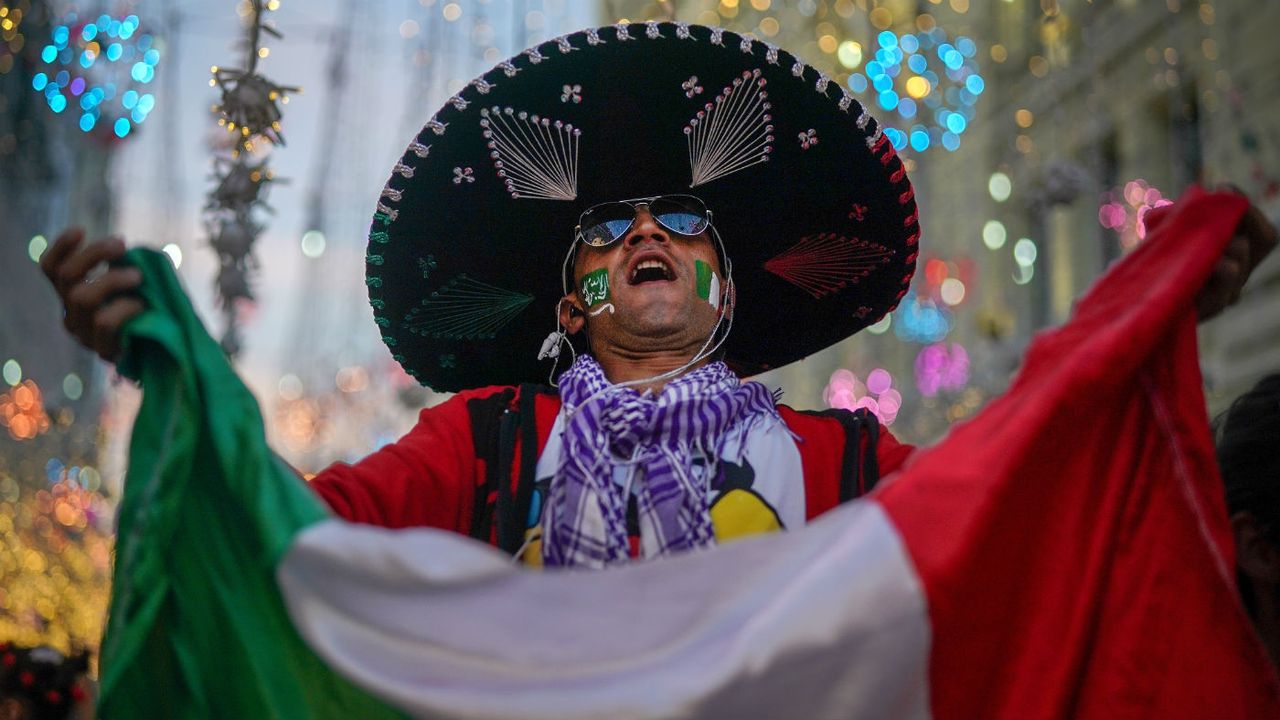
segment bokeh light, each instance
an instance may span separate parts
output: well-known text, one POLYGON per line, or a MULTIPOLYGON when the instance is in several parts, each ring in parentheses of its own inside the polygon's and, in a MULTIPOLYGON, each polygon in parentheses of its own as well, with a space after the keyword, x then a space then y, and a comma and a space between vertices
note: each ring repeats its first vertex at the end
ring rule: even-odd
POLYGON ((1011 180, 1007 174, 997 171, 991 175, 988 181, 988 189, 992 198, 998 202, 1004 202, 1011 196, 1012 186, 1011 180))
POLYGON ((170 243, 162 246, 162 252, 169 257, 175 268, 180 268, 183 260, 183 254, 181 248, 176 244, 170 243))
POLYGON ((828 407, 853 411, 864 408, 877 416, 881 423, 887 426, 893 424, 902 406, 902 397, 899 391, 892 387, 893 379, 889 371, 882 368, 876 368, 869 373, 864 384, 852 371, 842 368, 833 372, 823 392, 823 399, 828 407))
POLYGON ((16 386, 22 381, 22 370, 21 366, 16 359, 9 358, 3 365, 2 374, 5 385, 16 386))
POLYGON ((944 391, 953 391, 962 389, 969 381, 969 356, 964 347, 957 342, 931 344, 921 349, 916 358, 915 365, 915 377, 918 391, 925 397, 933 397, 944 391))
POLYGON ((44 236, 37 234, 30 239, 28 246, 28 255, 33 262, 39 262, 39 260, 48 246, 48 242, 44 236))
POLYGON ((303 234, 300 245, 302 253, 307 257, 312 259, 320 257, 325 252, 326 246, 326 239, 323 233, 317 230, 309 230, 303 234))
POLYGON ((1162 192, 1142 179, 1136 179, 1126 183, 1124 187, 1104 193, 1100 200, 1098 218, 1101 225, 1116 232, 1121 246, 1125 251, 1133 249, 1145 238, 1146 232, 1145 216, 1150 210, 1172 204, 1172 201, 1165 197, 1162 192))
POLYGON ((877 8, 869 15, 874 26, 884 29, 877 34, 875 49, 866 51, 856 42, 846 41, 837 45, 834 35, 823 35, 818 42, 823 52, 836 52, 840 64, 851 70, 861 66, 862 71, 851 73, 845 83, 857 95, 874 94, 871 100, 880 110, 897 115, 897 123, 889 118, 885 132, 896 150, 908 148, 922 153, 935 146, 952 152, 959 148, 961 137, 976 117, 974 106, 986 87, 976 60, 976 42, 961 36, 952 45, 943 29, 930 23, 919 24, 920 32, 899 34, 887 29, 892 19, 885 8, 877 8), (822 46, 822 40, 830 38, 829 47, 822 46))
POLYGON ((1038 254, 1038 250, 1034 241, 1029 238, 1023 238, 1019 239, 1015 244, 1013 250, 1013 255, 1017 264, 1023 266, 1033 266, 1036 260, 1038 254))
POLYGON ((989 249, 994 250, 1000 249, 1006 243, 1007 237, 1007 231, 1003 223, 997 220, 990 220, 985 223, 982 233, 983 242, 989 249))
POLYGON ((43 96, 49 108, 57 114, 69 109, 79 114, 75 122, 81 131, 89 133, 102 126, 119 138, 127 137, 131 126, 143 123, 154 107, 155 97, 138 89, 152 82, 161 56, 158 41, 150 34, 139 32, 140 21, 135 14, 120 19, 104 14, 94 18, 82 17, 73 12, 65 16, 53 29, 49 42, 40 49, 39 58, 45 67, 32 76, 32 88, 43 96))

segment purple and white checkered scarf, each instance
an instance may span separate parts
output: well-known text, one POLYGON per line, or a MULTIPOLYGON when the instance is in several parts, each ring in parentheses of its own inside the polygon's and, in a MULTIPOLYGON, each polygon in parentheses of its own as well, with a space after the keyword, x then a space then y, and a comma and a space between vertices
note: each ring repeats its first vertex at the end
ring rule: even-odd
POLYGON ((580 356, 558 381, 566 417, 559 468, 551 482, 543 519, 543 557, 545 566, 601 567, 629 560, 626 510, 631 487, 635 485, 641 536, 646 547, 661 555, 714 545, 715 538, 709 512, 707 483, 715 476, 727 439, 737 436, 739 453, 745 448, 747 432, 758 422, 780 421, 772 392, 757 382, 743 382, 722 362, 712 362, 667 384, 660 394, 642 394, 630 388, 612 386, 593 357, 580 356), (628 486, 620 488, 614 480, 616 466, 628 466, 628 486), (694 477, 693 461, 696 455, 707 463, 701 478, 694 477))

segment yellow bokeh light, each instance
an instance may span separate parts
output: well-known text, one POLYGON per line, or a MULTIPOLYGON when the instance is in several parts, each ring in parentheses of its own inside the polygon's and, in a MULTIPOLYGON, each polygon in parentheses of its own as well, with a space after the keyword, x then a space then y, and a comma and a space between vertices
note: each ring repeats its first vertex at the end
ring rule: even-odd
POLYGON ((258 56, 261 58, 265 58, 269 56, 269 48, 263 47, 258 49, 258 56))
POLYGON ((819 48, 825 53, 834 53, 837 48, 837 39, 832 35, 823 35, 818 42, 819 48))
POLYGON ((1004 63, 1007 59, 1007 49, 1001 44, 994 44, 990 50, 990 55, 993 61, 999 63, 1004 63))
POLYGON ((769 9, 771 5, 771 0, 750 0, 752 7, 758 11, 765 11, 769 9))
POLYGON ((1205 58, 1212 61, 1217 59, 1218 53, 1216 42, 1211 38, 1206 38, 1202 43, 1202 52, 1205 58))
POLYGON ((445 20, 449 22, 454 22, 461 16, 462 10, 459 4, 455 3, 447 3, 442 9, 442 13, 445 20))
POLYGON ((915 22, 918 30, 922 32, 930 32, 936 25, 936 21, 933 16, 927 13, 923 13, 917 17, 915 22))
POLYGON ((837 57, 840 63, 845 67, 851 69, 857 68, 861 63, 863 59, 863 51, 862 47, 857 41, 847 40, 839 44, 837 52, 837 57))
POLYGON ((1034 116, 1032 112, 1024 108, 1016 111, 1015 114, 1015 121, 1020 128, 1030 128, 1034 121, 1034 116))
POLYGON ((927 79, 920 76, 912 76, 906 82, 906 91, 912 98, 919 99, 923 98, 928 95, 931 90, 931 86, 927 79))
POLYGON ((1035 55, 1030 58, 1028 62, 1028 66, 1031 73, 1037 77, 1044 77, 1048 74, 1049 68, 1049 64, 1045 57, 1035 55))
POLYGON ((721 6, 727 8, 736 9, 739 4, 739 0, 721 0, 721 6))
POLYGON ((952 9, 958 13, 966 13, 969 9, 969 0, 951 0, 950 3, 952 9))
POLYGON ((1015 141, 1015 146, 1018 151, 1023 154, 1029 154, 1033 148, 1032 140, 1029 136, 1022 134, 1023 135, 1018 135, 1015 141))
POLYGON ((891 12, 887 8, 881 7, 877 7, 869 13, 869 18, 873 26, 881 30, 886 29, 891 25, 893 20, 891 12))
POLYGON ((719 14, 713 10, 708 10, 700 13, 696 20, 697 24, 708 26, 718 26, 721 21, 719 14))
POLYGON ((772 17, 765 17, 760 22, 759 27, 761 32, 768 37, 773 37, 779 32, 780 26, 778 20, 772 17))
POLYGON ((1215 13, 1213 5, 1206 2, 1202 2, 1199 7, 1199 15, 1202 22, 1207 26, 1213 25, 1215 20, 1215 13))
POLYGON ((855 6, 852 0, 837 0, 834 4, 834 10, 840 17, 845 18, 852 17, 856 10, 855 6))

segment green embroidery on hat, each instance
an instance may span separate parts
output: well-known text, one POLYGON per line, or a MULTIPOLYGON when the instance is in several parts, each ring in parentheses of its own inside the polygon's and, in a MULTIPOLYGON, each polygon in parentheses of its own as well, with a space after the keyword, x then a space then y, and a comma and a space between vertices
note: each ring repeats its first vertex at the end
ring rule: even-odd
POLYGON ((365 282, 369 287, 380 288, 382 285, 382 279, 378 276, 367 276, 365 282))
POLYGON ((370 304, 373 309, 380 311, 385 309, 385 302, 381 299, 371 299, 370 304))
POLYGON ((373 217, 375 222, 381 222, 384 226, 390 224, 391 220, 389 216, 384 213, 379 212, 375 213, 373 217))
POLYGON ((422 273, 423 280, 429 279, 430 273, 437 267, 438 263, 432 254, 428 254, 425 258, 419 257, 417 261, 418 266, 422 273))
POLYGON ((382 339, 387 346, 393 347, 397 345, 397 341, 394 337, 387 335, 383 335, 382 339))
POLYGON ((452 368, 456 367, 456 358, 454 354, 450 353, 451 354, 443 354, 439 356, 439 363, 441 368, 452 368))
POLYGON ((492 339, 498 331, 533 301, 534 296, 500 288, 460 275, 433 292, 405 315, 404 324, 408 331, 418 336, 459 340, 492 339))
POLYGON ((369 236, 371 241, 381 244, 385 244, 389 242, 389 234, 384 231, 372 231, 369 236))
POLYGON ((391 323, 389 319, 384 316, 379 316, 375 318, 375 321, 379 326, 389 328, 391 323))
POLYGON ((583 275, 580 282, 582 301, 590 308, 596 305, 609 300, 610 296, 608 273, 607 268, 602 268, 583 275))
POLYGON ((382 255, 374 254, 366 254, 366 262, 369 264, 380 266, 384 264, 384 259, 382 255))

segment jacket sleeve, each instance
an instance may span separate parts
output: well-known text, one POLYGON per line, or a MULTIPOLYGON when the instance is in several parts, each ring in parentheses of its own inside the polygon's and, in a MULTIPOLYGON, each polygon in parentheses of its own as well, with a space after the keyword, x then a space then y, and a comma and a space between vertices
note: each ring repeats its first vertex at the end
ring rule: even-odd
POLYGON ((915 446, 898 440, 882 423, 879 430, 876 453, 880 479, 885 477, 901 468, 906 461, 915 451, 915 446))
POLYGON ((421 411, 417 424, 402 438, 381 448, 354 464, 336 463, 316 475, 311 482, 312 487, 337 515, 349 521, 395 528, 426 526, 466 533, 470 529, 476 478, 484 476, 476 455, 468 403, 499 388, 463 392, 441 404, 421 411))

